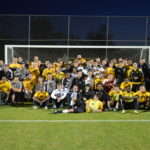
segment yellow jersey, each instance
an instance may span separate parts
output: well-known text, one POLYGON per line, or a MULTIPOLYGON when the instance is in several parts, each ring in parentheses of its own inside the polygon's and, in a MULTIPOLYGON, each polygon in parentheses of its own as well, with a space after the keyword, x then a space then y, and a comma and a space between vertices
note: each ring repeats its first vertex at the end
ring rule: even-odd
POLYGON ((15 69, 16 68, 22 69, 22 66, 20 64, 16 63, 17 64, 11 63, 9 66, 9 68, 15 69))
POLYGON ((34 94, 34 97, 41 101, 46 99, 49 95, 48 92, 44 92, 38 91, 34 94))
POLYGON ((79 59, 81 60, 76 59, 73 61, 78 62, 80 61, 82 64, 87 62, 86 61, 84 58, 79 59))
POLYGON ((37 68, 29 67, 28 69, 31 74, 37 78, 40 74, 39 68, 37 68))
POLYGON ((123 97, 127 97, 125 98, 125 102, 133 102, 135 96, 135 92, 130 91, 130 92, 124 91, 122 94, 123 97), (128 98, 127 98, 128 97, 128 98))
POLYGON ((53 77, 55 77, 57 81, 61 81, 65 76, 66 75, 62 72, 58 73, 54 73, 53 74, 52 73, 53 77))
POLYGON ((135 94, 135 96, 139 97, 138 98, 139 103, 140 102, 144 102, 148 100, 148 98, 150 95, 150 93, 146 91, 142 92, 141 91, 137 91, 135 94))
POLYGON ((55 69, 49 69, 47 68, 43 70, 42 76, 46 78, 47 79, 48 74, 53 74, 55 71, 55 69))
POLYGON ((122 82, 120 86, 120 87, 123 91, 126 87, 130 87, 131 90, 132 88, 132 82, 127 82, 129 83, 122 82))
POLYGON ((12 87, 10 82, 8 81, 5 82, 1 80, 0 83, 0 91, 4 92, 5 93, 9 92, 12 87))
POLYGON ((103 109, 103 103, 100 101, 99 100, 90 99, 86 101, 86 112, 94 112, 94 111, 99 110, 99 109, 102 110, 103 109), (89 107, 91 107, 89 108, 89 107), (91 109, 90 108, 91 108, 91 109))
POLYGON ((23 81, 23 84, 24 88, 28 89, 29 90, 33 90, 36 80, 36 79, 33 75, 33 78, 31 80, 27 78, 23 81))
POLYGON ((111 90, 109 93, 109 95, 113 101, 119 101, 119 96, 122 95, 122 91, 121 90, 118 92, 114 91, 116 90, 111 90))

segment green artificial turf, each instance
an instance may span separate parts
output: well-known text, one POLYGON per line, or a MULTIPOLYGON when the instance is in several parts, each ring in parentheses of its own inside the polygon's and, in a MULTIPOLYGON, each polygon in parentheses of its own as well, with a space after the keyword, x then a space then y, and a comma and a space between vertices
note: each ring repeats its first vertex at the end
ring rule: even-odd
MULTIPOLYGON (((0 122, 0 150, 150 150, 150 122, 42 122, 38 123, 32 122, 0 122)), ((31 106, 23 107, 0 106, 0 120, 150 120, 150 112, 142 112, 142 111, 138 114, 134 114, 132 109, 125 114, 121 114, 120 112, 111 112, 93 113, 71 114, 52 114, 52 110, 45 110, 43 109, 33 110, 31 106)))

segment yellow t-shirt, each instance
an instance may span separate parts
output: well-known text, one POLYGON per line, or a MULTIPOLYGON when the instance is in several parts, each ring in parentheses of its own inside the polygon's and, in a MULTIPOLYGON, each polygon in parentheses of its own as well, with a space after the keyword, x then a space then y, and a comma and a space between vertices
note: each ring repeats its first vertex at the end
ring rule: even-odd
POLYGON ((48 74, 53 74, 55 71, 55 69, 49 69, 47 68, 43 70, 42 76, 46 78, 47 79, 48 74))
POLYGON ((86 60, 83 58, 80 59, 82 60, 75 59, 74 61, 80 62, 79 61, 82 63, 86 63, 86 60))
POLYGON ((147 101, 147 100, 150 95, 150 93, 146 91, 145 92, 137 91, 135 94, 135 96, 138 96, 138 100, 139 102, 143 102, 147 101))
POLYGON ((118 101, 119 100, 119 96, 122 95, 122 91, 121 90, 118 92, 114 91, 116 90, 111 90, 109 93, 109 95, 113 101, 118 101))
POLYGON ((90 99, 86 101, 86 112, 94 112, 95 110, 101 109, 101 110, 103 109, 103 103, 101 101, 97 100, 90 99), (89 104, 90 108, 88 107, 89 104), (91 109, 90 109, 91 108, 91 109))
POLYGON ((50 95, 46 92, 37 91, 34 95, 34 97, 41 101, 45 99, 50 95))
POLYGON ((29 67, 28 69, 31 74, 37 78, 40 74, 39 68, 37 68, 29 67))
POLYGON ((55 73, 51 74, 54 75, 52 76, 56 78, 56 80, 61 81, 65 76, 66 75, 62 72, 58 73, 60 74, 55 73))
POLYGON ((132 88, 132 82, 127 82, 129 83, 122 82, 120 87, 123 91, 126 87, 130 87, 131 90, 132 88))
POLYGON ((125 101, 128 102, 132 102, 134 98, 135 93, 131 91, 129 92, 124 91, 122 94, 122 96, 127 97, 129 97, 129 99, 125 98, 125 101))
POLYGON ((0 91, 4 92, 5 93, 9 92, 12 87, 10 82, 8 81, 5 82, 1 80, 0 83, 0 91))
POLYGON ((29 90, 33 90, 35 83, 36 79, 33 75, 33 78, 31 80, 27 78, 23 81, 23 84, 24 88, 28 89, 29 90))
POLYGON ((16 68, 22 69, 21 65, 17 63, 16 64, 12 63, 9 65, 9 68, 15 69, 16 68))

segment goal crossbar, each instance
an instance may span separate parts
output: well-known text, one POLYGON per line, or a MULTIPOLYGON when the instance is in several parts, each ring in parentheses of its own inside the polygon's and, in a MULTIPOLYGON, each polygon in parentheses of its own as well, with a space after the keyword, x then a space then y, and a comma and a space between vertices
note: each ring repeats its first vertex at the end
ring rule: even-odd
MULTIPOLYGON (((14 53, 13 52, 13 48, 29 48, 27 49, 34 48, 41 48, 39 49, 43 50, 47 48, 60 49, 68 49, 66 50, 73 49, 106 49, 106 51, 109 49, 143 49, 141 50, 141 54, 140 58, 143 58, 141 57, 144 49, 148 49, 149 52, 150 50, 150 46, 116 46, 112 45, 114 46, 109 45, 111 46, 107 46, 93 45, 95 46, 89 45, 5 45, 5 61, 6 65, 8 62, 8 49, 12 49, 11 53, 12 52, 11 56, 12 54, 12 57, 14 53)), ((148 56, 149 54, 148 58, 150 58, 150 51, 149 53, 148 56)))

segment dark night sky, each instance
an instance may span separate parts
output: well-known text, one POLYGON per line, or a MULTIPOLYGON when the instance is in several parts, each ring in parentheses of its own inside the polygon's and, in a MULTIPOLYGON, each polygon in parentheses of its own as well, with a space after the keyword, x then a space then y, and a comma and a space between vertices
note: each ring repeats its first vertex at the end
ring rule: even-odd
POLYGON ((6 1, 1 0, 0 3, 0 14, 39 14, 60 15, 87 15, 114 16, 148 16, 150 15, 150 11, 149 7, 150 7, 148 0, 44 0, 40 1, 30 0, 4 0, 6 1))
MULTIPOLYGON (((1 0, 0 3, 0 14, 21 14, 19 15, 23 14, 30 15, 28 14, 47 15, 80 15, 99 16, 150 16, 150 1, 148 0, 39 0, 41 1, 35 0, 1 0)), ((114 36, 114 38, 118 40, 123 35, 127 35, 131 31, 129 30, 134 30, 134 27, 132 27, 128 28, 128 33, 126 34, 126 31, 122 25, 123 29, 117 30, 115 30, 119 28, 114 24, 114 27, 115 35, 117 35, 120 37, 114 36)), ((1 50, 0 59, 3 59, 4 53, 3 48, 1 50)), ((145 33, 145 29, 142 24, 138 28, 142 28, 141 32, 145 33)), ((17 36, 21 35, 14 32, 18 32, 20 28, 13 31, 16 35, 17 36)), ((139 32, 139 37, 144 38, 145 34, 140 35, 141 33, 139 32)), ((84 32, 80 33, 80 32, 79 28, 77 32, 84 36, 84 32)), ((26 24, 21 25, 24 22, 20 23, 21 27, 26 26, 26 24)), ((7 44, 1 40, 2 48, 3 44, 7 44)), ((126 39, 129 38, 125 36, 122 38, 126 39)), ((86 27, 83 27, 85 32, 86 31, 86 27)), ((3 24, 3 20, 1 20, 2 25, 3 24)), ((135 38, 134 34, 134 37, 130 36, 131 38, 135 38)), ((25 29, 24 32, 28 32, 25 29)), ((9 26, 8 28, 7 32, 8 30, 9 32, 9 26)), ((136 34, 137 38, 138 34, 136 34)), ((17 24, 16 27, 18 27, 17 24)), ((110 26, 113 27, 113 25, 110 26)), ((12 30, 11 27, 10 30, 12 30)), ((5 37, 0 37, 3 38, 5 37)))

